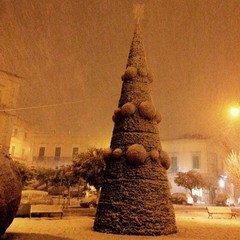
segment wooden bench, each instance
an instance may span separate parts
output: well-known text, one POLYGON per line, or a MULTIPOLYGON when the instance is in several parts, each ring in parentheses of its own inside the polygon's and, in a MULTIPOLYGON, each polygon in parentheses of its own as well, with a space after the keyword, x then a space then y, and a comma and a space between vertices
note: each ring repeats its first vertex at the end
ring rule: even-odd
POLYGON ((41 204, 37 204, 35 205, 31 205, 30 210, 30 216, 29 216, 31 219, 33 213, 34 214, 47 214, 49 218, 51 214, 60 214, 60 218, 62 219, 63 215, 63 210, 62 205, 51 205, 41 204))
POLYGON ((216 214, 220 214, 231 215, 231 219, 233 217, 235 217, 236 220, 236 212, 233 212, 231 208, 229 207, 207 207, 208 217, 209 219, 210 217, 213 218, 213 215, 216 214))

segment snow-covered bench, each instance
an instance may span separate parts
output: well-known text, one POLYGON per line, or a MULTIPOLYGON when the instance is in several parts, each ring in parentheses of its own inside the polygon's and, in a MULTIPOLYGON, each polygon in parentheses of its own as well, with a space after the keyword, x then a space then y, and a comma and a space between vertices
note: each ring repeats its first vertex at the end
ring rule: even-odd
POLYGON ((32 216, 32 214, 48 214, 49 218, 51 214, 60 214, 61 219, 63 216, 63 210, 62 205, 51 205, 41 204, 37 204, 35 205, 31 205, 30 210, 30 219, 32 216))
POLYGON ((207 209, 208 214, 208 218, 211 218, 209 217, 213 218, 213 215, 216 214, 220 214, 231 215, 231 218, 234 217, 236 218, 236 212, 233 212, 231 208, 229 207, 216 207, 208 206, 207 209))

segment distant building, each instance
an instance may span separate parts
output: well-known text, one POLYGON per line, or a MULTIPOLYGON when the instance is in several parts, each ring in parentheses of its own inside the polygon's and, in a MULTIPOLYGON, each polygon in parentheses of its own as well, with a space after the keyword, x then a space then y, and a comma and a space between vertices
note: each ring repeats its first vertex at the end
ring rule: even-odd
POLYGON ((25 120, 18 116, 16 109, 18 100, 19 91, 22 79, 22 78, 15 74, 0 70, 0 147, 10 154, 13 159, 21 162, 29 164, 32 160, 33 131, 33 128, 30 123, 26 122, 25 120))
POLYGON ((16 116, 16 115, 15 111, 10 111, 8 110, 12 109, 16 108, 17 104, 17 100, 20 86, 21 79, 22 78, 14 74, 1 70, 0 71, 0 147, 5 149, 7 152, 9 149, 10 143, 13 126, 13 121, 16 116))
POLYGON ((39 133, 35 134, 34 138, 33 157, 33 165, 45 167, 51 167, 53 168, 68 164, 70 164, 74 156, 81 152, 85 151, 89 148, 95 146, 91 146, 89 141, 87 139, 77 135, 65 134, 58 134, 54 133, 39 133))
POLYGON ((186 172, 190 170, 195 170, 199 172, 207 179, 212 180, 213 186, 212 193, 205 189, 195 190, 194 194, 198 195, 200 200, 204 202, 209 202, 214 198, 216 193, 220 190, 218 184, 219 177, 224 174, 223 163, 223 158, 222 149, 214 143, 212 139, 202 138, 181 138, 183 139, 163 140, 162 141, 163 150, 167 151, 171 160, 171 165, 168 171, 168 176, 171 184, 170 188, 171 192, 186 192, 186 190, 182 187, 177 186, 174 181, 175 176, 179 172, 186 172))

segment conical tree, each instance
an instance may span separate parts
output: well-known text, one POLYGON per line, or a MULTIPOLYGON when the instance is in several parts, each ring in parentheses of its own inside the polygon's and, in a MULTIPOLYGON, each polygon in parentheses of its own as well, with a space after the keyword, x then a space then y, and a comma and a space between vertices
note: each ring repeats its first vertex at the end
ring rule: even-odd
POLYGON ((170 193, 166 170, 170 166, 170 161, 166 152, 162 151, 160 141, 158 128, 157 126, 161 119, 160 115, 156 110, 152 101, 150 85, 153 79, 147 68, 141 30, 139 24, 137 23, 132 42, 125 72, 122 77, 123 82, 121 94, 118 106, 113 115, 113 120, 115 124, 111 142, 111 151, 105 156, 106 164, 105 181, 102 188, 94 224, 94 230, 96 231, 119 234, 136 235, 165 235, 177 232, 174 210, 170 198, 170 193))

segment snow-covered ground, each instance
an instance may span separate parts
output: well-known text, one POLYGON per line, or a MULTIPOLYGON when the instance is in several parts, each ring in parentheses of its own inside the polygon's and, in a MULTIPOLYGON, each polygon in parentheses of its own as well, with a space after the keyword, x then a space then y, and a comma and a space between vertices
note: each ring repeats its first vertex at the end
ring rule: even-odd
POLYGON ((207 240, 212 239, 219 240, 232 239, 240 239, 240 218, 234 219, 229 219, 228 216, 219 218, 215 215, 214 219, 208 219, 207 211, 190 211, 186 207, 186 210, 176 211, 176 220, 179 233, 166 236, 136 236, 118 235, 99 233, 92 230, 94 217, 89 216, 65 215, 62 220, 58 218, 32 218, 31 220, 27 218, 15 218, 13 222, 7 231, 7 240, 13 240, 17 239, 20 240, 123 240, 127 239, 134 240, 156 240, 165 239, 178 240, 183 239, 187 240, 194 239, 202 239, 207 240))

